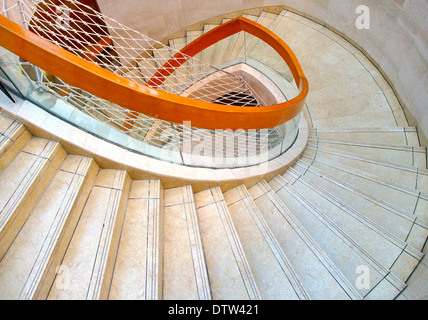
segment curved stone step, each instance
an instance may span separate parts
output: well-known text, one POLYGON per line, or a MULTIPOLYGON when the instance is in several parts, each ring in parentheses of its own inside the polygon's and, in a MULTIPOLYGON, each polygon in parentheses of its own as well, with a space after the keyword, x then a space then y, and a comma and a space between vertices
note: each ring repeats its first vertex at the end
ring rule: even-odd
MULTIPOLYGON (((232 37, 227 37, 229 38, 224 39, 217 44, 216 51, 213 60, 213 65, 217 66, 221 66, 223 62, 224 62, 223 57, 228 51, 228 47, 230 43, 232 37)), ((229 18, 223 18, 222 20, 222 24, 223 24, 233 19, 229 18)))
POLYGON ((68 243, 60 245, 66 245, 66 250, 63 257, 59 257, 60 265, 58 269, 50 272, 57 272, 52 284, 47 277, 43 284, 44 289, 37 298, 53 300, 90 300, 107 299, 111 283, 114 264, 118 247, 121 227, 122 228, 127 195, 130 187, 130 179, 126 171, 121 170, 101 169, 98 173, 87 200, 82 210, 79 214, 78 222, 68 243))
POLYGON ((361 295, 347 279, 320 247, 299 221, 266 182, 263 180, 248 189, 250 194, 258 208, 261 214, 267 223, 278 242, 289 259, 293 267, 312 299, 319 300, 335 300, 362 299, 361 295))
POLYGON ((133 180, 131 184, 128 196, 123 226, 121 232, 111 285, 108 298, 111 300, 157 300, 162 298, 162 271, 163 259, 162 250, 162 242, 163 224, 162 220, 163 200, 163 188, 159 180, 133 180))
MULTIPOLYGON (((222 64, 226 62, 234 61, 237 58, 239 58, 239 53, 241 50, 245 41, 245 37, 243 32, 240 32, 228 38, 231 41, 228 41, 229 45, 225 54, 223 58, 223 61, 219 62, 222 64)), ((258 16, 247 14, 243 14, 242 16, 253 21, 257 21, 258 17, 258 16)))
MULTIPOLYGON (((202 51, 201 56, 201 60, 211 65, 213 65, 213 61, 214 61, 217 49, 220 43, 216 43, 202 51)), ((205 24, 203 29, 203 33, 206 33, 219 26, 218 24, 214 24, 208 23, 209 24, 205 24)))
POLYGON ((313 128, 310 133, 311 136, 317 137, 323 139, 336 139, 338 138, 343 141, 349 142, 364 143, 385 144, 397 146, 407 146, 420 147, 420 143, 417 129, 414 127, 392 127, 388 128, 382 127, 365 128, 313 128))
POLYGON ((421 218, 425 221, 428 221, 428 194, 418 191, 413 188, 404 186, 400 184, 387 179, 384 179, 376 175, 347 166, 343 164, 338 164, 327 159, 322 159, 318 158, 312 161, 303 158, 300 162, 304 168, 311 166, 324 171, 335 177, 348 182, 357 187, 366 193, 381 199, 397 208, 403 208, 410 214, 421 218))
MULTIPOLYGON (((275 30, 284 17, 287 11, 287 10, 283 9, 279 14, 271 13, 273 12, 268 12, 265 16, 266 22, 262 24, 272 31, 275 32, 275 30)), ((257 41, 254 46, 251 50, 247 50, 247 56, 252 57, 261 57, 264 55, 259 52, 264 45, 262 41, 257 41)))
POLYGON ((303 157, 308 158, 309 160, 321 158, 321 159, 334 162, 341 165, 349 166, 368 173, 373 174, 381 178, 390 180, 403 186, 424 192, 428 192, 428 169, 422 169, 411 166, 395 164, 381 159, 372 158, 364 155, 332 149, 326 147, 313 145, 308 145, 307 149, 303 157))
POLYGON ((266 222, 263 218, 245 186, 242 185, 226 192, 224 196, 227 206, 253 273, 262 297, 265 300, 306 300, 310 298, 278 242, 266 222))
POLYGON ((381 226, 402 240, 405 241, 418 250, 422 250, 428 235, 428 223, 422 219, 414 216, 414 205, 408 210, 397 207, 381 198, 379 198, 343 180, 339 179, 316 167, 308 164, 301 160, 296 163, 295 167, 287 172, 293 173, 294 177, 290 176, 285 176, 289 182, 293 184, 296 179, 303 176, 317 186, 330 193, 339 199, 366 216, 370 220, 381 226))
POLYGON ((391 270, 396 275, 404 282, 405 282, 422 259, 423 255, 420 251, 416 250, 407 243, 373 222, 363 214, 348 205, 340 199, 334 196, 328 191, 324 190, 304 177, 299 176, 291 168, 284 177, 286 182, 288 176, 293 175, 299 179, 294 179, 294 183, 289 183, 296 191, 320 212, 337 226, 337 228, 346 234, 366 252, 387 269, 391 270))
POLYGON ((380 263, 348 235, 333 221, 324 213, 317 208, 296 189, 292 186, 281 176, 276 176, 273 180, 277 195, 284 201, 296 217, 326 253, 338 267, 352 284, 358 289, 365 299, 394 299, 405 287, 404 283, 380 263), (360 275, 361 270, 365 270, 366 276, 366 282, 362 286, 360 275))
POLYGON ((257 300, 261 298, 252 270, 248 262, 222 193, 219 187, 218 187, 196 193, 195 197, 201 228, 202 237, 205 253, 213 298, 215 300, 257 300))
POLYGON ((326 147, 330 149, 362 155, 376 159, 381 159, 388 162, 403 165, 411 166, 425 170, 427 169, 427 148, 408 146, 401 146, 377 143, 355 142, 348 142, 337 139, 327 139, 318 137, 316 138, 309 138, 308 145, 322 147, 326 147))
POLYGON ((5 169, 0 174, 0 256, 2 256, 13 240, 55 173, 65 158, 66 153, 59 143, 50 140, 34 137, 32 137, 5 169))
MULTIPOLYGON (((153 55, 157 64, 157 68, 159 69, 163 67, 163 65, 167 63, 173 55, 171 54, 171 50, 168 48, 159 48, 153 50, 153 55)), ((174 92, 177 88, 177 79, 174 77, 167 77, 159 87, 168 92, 174 92)))
MULTIPOLYGON (((244 42, 238 54, 239 57, 244 57, 251 56, 251 53, 259 43, 260 41, 258 38, 251 35, 247 33, 245 37, 244 38, 244 42)), ((277 14, 266 11, 264 11, 257 17, 258 18, 254 21, 261 25, 267 28, 271 28, 270 27, 274 21, 278 16, 277 14)))
POLYGON ((5 113, 0 111, 0 172, 4 170, 4 169, 12 160, 29 140, 31 136, 30 132, 19 122, 9 116, 5 113))
POLYGON ((53 277, 60 263, 61 253, 67 247, 59 244, 67 243, 78 220, 78 215, 85 203, 97 173, 99 169, 93 159, 79 156, 68 155, 33 209, 15 238, 0 261, 0 282, 8 284, 0 287, 0 293, 1 299, 35 299, 39 296, 43 296, 43 283, 48 277, 53 277))
POLYGON ((207 263, 204 253, 204 249, 201 234, 201 227, 196 209, 196 205, 191 186, 166 189, 164 194, 163 233, 163 300, 209 300, 213 298, 211 291, 207 263))

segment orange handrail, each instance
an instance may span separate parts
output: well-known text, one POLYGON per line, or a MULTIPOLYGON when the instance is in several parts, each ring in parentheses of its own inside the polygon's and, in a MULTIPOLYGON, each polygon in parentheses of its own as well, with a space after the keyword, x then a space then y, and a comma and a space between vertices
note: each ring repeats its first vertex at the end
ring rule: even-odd
MULTIPOLYGON (((158 90, 119 76, 77 56, 55 45, 0 15, 0 45, 17 55, 68 83, 73 86, 78 87, 92 94, 133 111, 145 114, 149 116, 180 124, 186 121, 191 121, 191 126, 208 129, 242 129, 246 130, 271 128, 279 125, 297 116, 303 108, 308 91, 309 85, 297 59, 289 47, 277 36, 268 29, 249 20, 241 17, 237 18, 210 31, 194 41, 182 50, 185 55, 192 56, 213 44, 238 32, 245 31, 261 39, 274 48, 289 66, 300 91, 299 95, 293 99, 283 103, 258 108, 248 107, 226 106, 197 100, 158 90)), ((168 63, 158 71, 166 76, 171 73, 171 64, 168 63)), ((183 64, 186 59, 178 59, 183 64)), ((179 66, 172 64, 173 69, 179 66)))

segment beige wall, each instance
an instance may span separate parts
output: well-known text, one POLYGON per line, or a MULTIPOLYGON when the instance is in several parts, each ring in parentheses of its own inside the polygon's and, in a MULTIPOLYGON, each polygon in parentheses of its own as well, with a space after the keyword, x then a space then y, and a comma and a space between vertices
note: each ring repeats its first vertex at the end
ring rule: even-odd
POLYGON ((406 108, 410 123, 414 126, 418 123, 425 136, 428 137, 428 0, 282 0, 278 1, 270 0, 211 0, 207 1, 181 0, 98 0, 102 12, 134 29, 138 30, 150 37, 160 40, 186 27, 197 23, 226 13, 258 7, 283 5, 296 10, 321 21, 339 31, 365 50, 368 55, 378 64, 392 83, 406 108), (355 9, 360 5, 366 5, 370 8, 371 18, 371 25, 369 30, 360 30, 356 27, 355 22, 358 16, 355 9))

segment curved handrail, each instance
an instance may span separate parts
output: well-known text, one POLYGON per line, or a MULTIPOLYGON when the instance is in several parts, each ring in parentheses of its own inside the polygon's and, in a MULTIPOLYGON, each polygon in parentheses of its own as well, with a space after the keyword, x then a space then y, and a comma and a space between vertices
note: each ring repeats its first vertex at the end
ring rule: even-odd
MULTIPOLYGON (((268 29, 243 17, 236 18, 210 31, 194 41, 177 54, 177 59, 181 54, 184 59, 179 59, 182 64, 187 60, 185 54, 191 57, 213 44, 238 32, 245 31, 261 39, 271 46, 284 60, 290 68, 300 91, 299 95, 293 99, 276 105, 257 108, 249 107, 225 106, 184 97, 152 88, 117 75, 77 56, 55 45, 4 17, 0 14, 0 45, 17 55, 68 83, 73 86, 78 87, 92 94, 128 109, 137 112, 153 117, 176 123, 190 121, 193 127, 209 129, 220 129, 243 130, 273 128, 297 116, 303 108, 309 87, 308 82, 298 61, 291 49, 277 36, 268 29)), ((180 63, 167 63, 157 72, 165 77, 178 67, 180 63)))

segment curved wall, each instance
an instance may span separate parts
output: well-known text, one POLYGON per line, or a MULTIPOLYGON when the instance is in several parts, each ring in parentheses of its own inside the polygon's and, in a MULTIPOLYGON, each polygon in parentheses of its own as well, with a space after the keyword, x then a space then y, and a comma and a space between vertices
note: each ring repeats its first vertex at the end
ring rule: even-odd
POLYGON ((161 40, 187 27, 217 16, 236 11, 242 11, 257 7, 276 6, 285 6, 325 24, 338 31, 365 51, 374 61, 384 73, 398 94, 411 125, 418 126, 425 137, 421 136, 421 142, 426 146, 428 134, 428 63, 428 2, 423 0, 263 0, 213 0, 209 1, 185 0, 162 0, 161 2, 148 0, 98 0, 101 12, 126 25, 141 32, 154 39, 161 40), (355 11, 359 5, 366 5, 370 10, 370 29, 360 29, 355 25, 360 14, 355 11))

